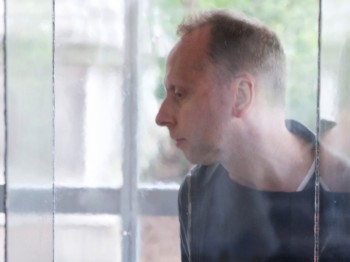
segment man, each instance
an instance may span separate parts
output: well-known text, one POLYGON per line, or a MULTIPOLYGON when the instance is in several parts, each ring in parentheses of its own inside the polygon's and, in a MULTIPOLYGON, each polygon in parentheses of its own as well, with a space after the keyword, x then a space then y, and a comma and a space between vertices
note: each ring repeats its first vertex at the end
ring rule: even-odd
POLYGON ((158 125, 167 127, 171 136, 189 161, 197 165, 182 185, 179 194, 179 213, 181 228, 181 245, 182 261, 313 261, 314 253, 314 135, 299 123, 293 121, 285 122, 284 109, 284 102, 286 79, 286 61, 283 49, 275 33, 257 21, 221 10, 205 12, 196 17, 189 18, 179 26, 178 31, 181 38, 170 53, 167 61, 165 80, 166 95, 156 119, 158 125))

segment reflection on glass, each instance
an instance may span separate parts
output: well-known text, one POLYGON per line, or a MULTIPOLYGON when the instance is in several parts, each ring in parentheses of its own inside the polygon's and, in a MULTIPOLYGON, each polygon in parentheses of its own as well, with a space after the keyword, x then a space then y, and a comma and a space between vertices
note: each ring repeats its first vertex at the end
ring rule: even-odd
POLYGON ((123 182, 121 169, 122 157, 121 149, 122 137, 122 79, 123 55, 122 51, 123 35, 123 2, 107 0, 99 1, 64 1, 56 2, 55 24, 56 28, 55 43, 56 50, 55 59, 55 139, 56 201, 55 236, 55 261, 92 261, 121 261, 122 247, 121 241, 122 229, 120 218, 117 214, 120 199, 117 193, 123 182))
POLYGON ((56 248, 55 257, 55 261, 66 262, 66 261, 85 262, 93 262, 97 261, 106 262, 117 262, 121 261, 121 254, 120 250, 121 242, 121 224, 120 217, 108 215, 71 214, 69 215, 56 215, 56 220, 55 227, 56 233, 55 244, 56 248))
POLYGON ((350 31, 347 26, 347 16, 350 9, 349 3, 345 1, 339 1, 340 5, 334 8, 330 1, 325 1, 323 10, 322 33, 322 39, 321 90, 321 141, 322 145, 321 150, 321 165, 323 178, 328 185, 331 191, 350 191, 350 177, 348 173, 348 167, 350 159, 350 146, 348 138, 349 122, 349 98, 350 46, 350 31))
POLYGON ((121 168, 121 113, 122 57, 121 48, 123 36, 122 24, 123 20, 123 7, 121 1, 116 4, 112 1, 106 0, 98 3, 94 1, 61 1, 56 4, 56 70, 55 75, 56 89, 56 185, 97 187, 101 186, 116 187, 122 184, 121 168))
POLYGON ((32 2, 12 1, 7 4, 7 39, 6 43, 7 73, 8 160, 7 181, 7 255, 8 261, 53 261, 53 236, 53 165, 52 152, 53 130, 52 121, 53 117, 52 102, 52 32, 51 28, 52 20, 52 2, 37 0, 34 5, 32 2))
POLYGON ((348 25, 350 9, 350 3, 347 1, 337 1, 336 7, 333 1, 328 0, 323 2, 322 14, 321 65, 321 73, 320 77, 321 81, 321 129, 320 166, 321 184, 324 184, 320 199, 320 261, 346 261, 350 259, 350 254, 349 250, 350 242, 350 169, 350 153, 349 134, 350 126, 349 103, 350 87, 349 83, 350 69, 350 31, 348 25))
POLYGON ((179 184, 189 169, 189 164, 174 146, 174 144, 169 140, 166 130, 159 129, 155 124, 154 121, 159 105, 164 96, 163 82, 165 61, 167 54, 176 38, 173 31, 178 19, 188 10, 187 4, 178 2, 168 1, 162 4, 157 2, 141 3, 140 9, 145 11, 140 13, 140 19, 142 22, 140 26, 140 36, 143 44, 139 46, 140 52, 140 66, 139 97, 139 129, 138 133, 139 149, 139 164, 140 168, 139 177, 140 183, 155 184, 159 186, 163 183, 174 183, 179 184), (169 15, 171 9, 172 15, 169 15))
POLYGON ((322 142, 329 150, 345 159, 350 160, 350 145, 347 137, 347 133, 349 126, 349 118, 348 114, 349 106, 349 79, 350 65, 349 61, 350 57, 350 31, 347 26, 347 17, 350 7, 346 1, 339 1, 340 5, 335 8, 330 1, 325 1, 323 10, 322 33, 322 54, 321 95, 321 117, 324 121, 323 126, 322 142))

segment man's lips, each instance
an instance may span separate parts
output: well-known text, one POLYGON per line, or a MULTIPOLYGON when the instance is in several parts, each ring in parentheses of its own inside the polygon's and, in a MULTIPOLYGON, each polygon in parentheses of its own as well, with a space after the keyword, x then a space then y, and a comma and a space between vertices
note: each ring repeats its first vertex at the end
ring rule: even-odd
POLYGON ((183 138, 178 138, 176 139, 175 140, 177 148, 178 147, 180 147, 186 140, 183 138))

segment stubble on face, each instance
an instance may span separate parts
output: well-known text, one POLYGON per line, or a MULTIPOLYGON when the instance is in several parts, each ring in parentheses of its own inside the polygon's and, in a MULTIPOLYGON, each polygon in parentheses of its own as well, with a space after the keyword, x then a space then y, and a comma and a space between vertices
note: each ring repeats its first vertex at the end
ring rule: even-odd
POLYGON ((184 143, 179 144, 179 148, 183 151, 186 157, 191 163, 198 164, 208 164, 219 161, 225 139, 226 125, 230 115, 229 100, 226 87, 221 85, 222 82, 218 80, 216 68, 209 60, 206 47, 208 44, 210 32, 209 28, 201 28, 183 37, 170 54, 168 59, 167 66, 166 82, 168 86, 179 86, 179 88, 188 89, 184 91, 188 96, 184 98, 184 103, 180 102, 176 109, 177 126, 169 129, 170 133, 185 137, 184 143))

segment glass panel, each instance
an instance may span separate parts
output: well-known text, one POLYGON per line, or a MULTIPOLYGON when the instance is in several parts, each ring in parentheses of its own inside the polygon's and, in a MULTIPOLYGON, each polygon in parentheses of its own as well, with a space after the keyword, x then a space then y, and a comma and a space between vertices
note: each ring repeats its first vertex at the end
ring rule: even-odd
POLYGON ((123 58, 122 48, 123 42, 123 1, 106 0, 70 1, 56 1, 56 55, 55 59, 56 105, 56 147, 55 162, 56 166, 57 210, 55 229, 55 261, 82 261, 121 261, 121 231, 121 218, 117 215, 120 197, 119 189, 123 183, 122 172, 122 123, 122 80, 123 58), (59 194, 61 189, 68 193, 59 194))
POLYGON ((139 111, 138 132, 139 190, 147 190, 150 194, 141 195, 144 199, 139 202, 139 209, 142 213, 139 217, 139 261, 145 262, 158 261, 180 261, 179 225, 177 216, 176 191, 189 169, 190 165, 169 138, 168 131, 155 125, 155 119, 160 103, 164 97, 164 91, 163 82, 166 57, 176 40, 175 27, 177 23, 189 9, 180 1, 140 1, 140 34, 139 56, 140 66, 138 100, 139 111), (142 215, 151 210, 158 215, 155 216, 142 215), (167 214, 169 209, 174 211, 171 215, 167 214))
MULTIPOLYGON (((314 154, 315 136, 310 129, 316 131, 318 5, 314 0, 300 2, 292 1, 266 1, 185 1, 181 3, 172 1, 160 1, 147 5, 143 26, 146 37, 142 59, 149 69, 145 66, 144 84, 141 93, 144 100, 158 105, 161 111, 157 119, 158 124, 168 127, 173 136, 189 136, 177 142, 177 150, 174 142, 169 142, 168 131, 148 128, 148 139, 141 139, 141 147, 146 149, 140 157, 148 160, 142 170, 140 180, 162 186, 161 182, 182 182, 179 199, 183 262, 191 257, 193 261, 291 261, 314 260, 314 181, 315 177, 314 154), (206 38, 195 41, 195 33, 184 40, 186 44, 180 45, 172 55, 168 70, 169 75, 165 74, 166 56, 178 39, 174 34, 177 24, 182 20, 184 15, 200 9, 215 7, 233 8, 261 20, 277 33, 284 47, 288 64, 288 76, 285 109, 274 104, 277 94, 273 91, 265 97, 260 90, 271 86, 256 86, 255 95, 244 116, 236 115, 236 120, 229 119, 223 112, 234 112, 223 105, 226 101, 228 105, 235 96, 230 92, 224 97, 218 93, 229 91, 210 92, 217 83, 209 75, 210 63, 198 63, 204 52, 197 51, 206 43, 206 38), (178 154, 181 149, 194 164, 204 162, 203 166, 193 170, 191 176, 184 177, 190 166, 178 154), (214 99, 202 100, 208 94, 201 91, 207 87, 214 99), (167 81, 168 95, 163 94, 163 78, 167 81), (216 156, 207 160, 202 156, 211 151, 216 156), (289 122, 285 125, 285 117, 297 120, 289 122), (210 146, 224 154, 218 156, 210 146), (192 69, 199 64, 201 70, 192 69), (159 146, 154 150, 149 144, 159 146), (215 143, 216 139, 223 143, 215 143), (164 98, 165 104, 160 105, 164 98)), ((261 80, 251 68, 240 68, 257 82, 261 80)), ((271 75, 266 75, 268 79, 281 68, 274 63, 271 75)), ((152 104, 149 108, 155 118, 158 111, 152 104)), ((254 85, 245 78, 238 75, 243 84, 254 85)), ((247 91, 241 98, 245 100, 254 91, 247 91)), ((233 57, 226 64, 235 64, 237 57, 233 57)), ((141 240, 146 241, 146 231, 142 230, 141 240)), ((158 242, 165 245, 170 240, 165 238, 158 242)), ((151 244, 141 242, 144 251, 151 244)), ((146 109, 141 100, 142 111, 146 116, 146 109)), ((235 51, 228 50, 221 58, 235 51)), ((156 234, 156 229, 150 226, 149 230, 156 234)), ((226 40, 235 44, 235 38, 226 40)), ((246 60, 236 62, 243 66, 246 60)), ((152 121, 152 117, 146 118, 142 121, 152 121)))
POLYGON ((140 37, 143 44, 139 45, 140 53, 140 69, 139 94, 139 110, 140 114, 138 135, 139 149, 140 183, 151 184, 161 186, 165 183, 174 183, 178 184, 182 181, 183 177, 188 171, 190 166, 183 156, 174 146, 168 137, 168 131, 157 127, 155 123, 155 119, 160 103, 164 96, 163 77, 164 79, 165 62, 167 55, 176 39, 175 30, 176 24, 187 11, 186 5, 178 1, 140 1, 140 10, 144 10, 140 14, 140 37))
POLYGON ((78 215, 60 215, 56 215, 56 224, 55 247, 56 245, 55 261, 62 261, 66 262, 70 261, 93 262, 99 261, 104 262, 117 262, 121 261, 121 254, 120 250, 121 242, 121 222, 119 216, 103 215, 88 215, 84 214, 78 215))
MULTIPOLYGON (((350 31, 348 27, 348 13, 350 10, 350 4, 346 1, 337 1, 337 7, 330 1, 324 1, 322 11, 322 47, 321 52, 322 56, 321 73, 321 98, 322 140, 323 144, 329 149, 346 160, 350 160, 350 145, 347 137, 350 118, 348 114, 349 89, 348 78, 350 67, 349 61, 350 55, 350 31)), ((336 182, 337 176, 329 177, 333 182, 342 184, 346 187, 350 185, 345 184, 340 181, 336 182)))
POLYGON ((52 191, 53 185, 53 145, 52 65, 52 2, 39 0, 33 2, 9 1, 7 7, 7 71, 8 157, 7 184, 7 261, 53 261, 53 195, 52 191))
POLYGON ((321 195, 320 218, 320 261, 344 261, 349 260, 350 256, 349 247, 350 243, 349 239, 350 209, 350 168, 349 164, 350 158, 349 130, 350 126, 349 103, 350 43, 350 33, 349 24, 350 2, 343 0, 334 1, 327 0, 322 1, 321 76, 321 97, 320 102, 321 124, 320 137, 321 141, 320 154, 321 195))
POLYGON ((121 115, 122 55, 121 51, 123 36, 123 22, 122 3, 109 0, 99 1, 92 1, 60 1, 56 3, 56 72, 55 77, 56 87, 56 185, 98 187, 96 186, 118 187, 122 184, 121 167, 121 142, 122 138, 121 125, 121 115))

